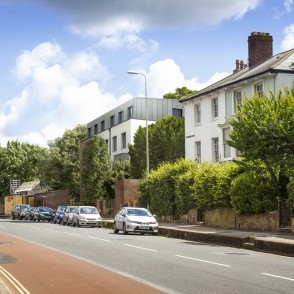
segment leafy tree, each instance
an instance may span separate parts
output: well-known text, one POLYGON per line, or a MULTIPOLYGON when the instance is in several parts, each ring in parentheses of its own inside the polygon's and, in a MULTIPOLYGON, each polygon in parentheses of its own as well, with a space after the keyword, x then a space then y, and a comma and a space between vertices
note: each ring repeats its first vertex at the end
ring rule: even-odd
POLYGON ((228 140, 228 144, 240 151, 245 160, 255 162, 260 161, 265 165, 275 186, 280 199, 287 199, 287 185, 289 182, 289 171, 293 168, 294 156, 294 83, 292 89, 285 88, 277 93, 277 95, 271 94, 262 98, 256 97, 245 99, 244 103, 234 118, 228 119, 233 128, 230 134, 230 140, 228 140))
POLYGON ((98 136, 92 136, 87 142, 82 152, 82 158, 81 181, 81 186, 84 190, 84 197, 88 199, 97 199, 105 197, 106 192, 105 189, 105 183, 110 175, 111 167, 111 160, 105 140, 98 136))
POLYGON ((56 139, 48 142, 49 150, 49 155, 48 159, 44 160, 40 168, 42 172, 42 182, 54 189, 69 189, 73 193, 79 194, 80 184, 80 141, 86 138, 86 125, 77 125, 74 129, 65 131, 62 137, 56 139))
POLYGON ((198 91, 188 89, 188 88, 184 86, 185 87, 177 88, 175 91, 175 93, 168 93, 163 95, 163 98, 166 99, 176 99, 178 100, 186 96, 192 95, 193 94, 197 92, 198 91))
MULTIPOLYGON (((149 145, 149 163, 150 169, 156 169, 162 162, 175 162, 179 159, 184 157, 184 118, 177 118, 173 116, 168 116, 156 122, 148 127, 149 145)), ((134 145, 129 144, 129 150, 131 166, 131 174, 133 178, 142 178, 146 170, 146 128, 139 127, 134 137, 134 145)))
POLYGON ((130 178, 130 162, 129 160, 123 161, 115 160, 112 165, 110 176, 106 179, 105 184, 106 198, 110 199, 115 197, 115 184, 117 180, 130 178))
POLYGON ((21 182, 30 181, 40 178, 39 162, 44 160, 47 156, 47 150, 39 146, 26 143, 21 143, 17 141, 12 141, 8 142, 6 147, 0 147, 0 195, 4 196, 9 194, 10 188, 10 180, 15 179, 19 179, 21 182))

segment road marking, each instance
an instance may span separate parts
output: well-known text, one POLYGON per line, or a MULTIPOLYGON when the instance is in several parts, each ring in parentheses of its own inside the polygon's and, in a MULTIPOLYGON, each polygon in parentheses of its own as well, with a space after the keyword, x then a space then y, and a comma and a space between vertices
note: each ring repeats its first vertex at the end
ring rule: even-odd
POLYGON ((282 279, 292 281, 294 282, 294 279, 293 278, 289 278, 281 276, 279 276, 271 274, 265 273, 260 273, 264 275, 273 277, 282 279))
POLYGON ((79 235, 75 233, 65 232, 63 233, 65 234, 77 236, 79 235))
POLYGON ((2 267, 0 265, 0 273, 4 276, 5 276, 8 281, 17 289, 19 294, 30 294, 30 292, 14 277, 7 271, 2 267))
POLYGON ((178 255, 174 255, 177 257, 178 257, 191 260, 202 262, 215 265, 226 267, 231 267, 230 265, 218 263, 204 260, 194 258, 178 255))
POLYGON ((111 240, 103 239, 95 237, 93 237, 89 236, 90 239, 93 239, 106 242, 111 242, 111 240))
POLYGON ((142 247, 130 245, 131 244, 124 244, 124 246, 132 247, 135 248, 145 250, 155 252, 159 252, 156 250, 150 249, 142 247))

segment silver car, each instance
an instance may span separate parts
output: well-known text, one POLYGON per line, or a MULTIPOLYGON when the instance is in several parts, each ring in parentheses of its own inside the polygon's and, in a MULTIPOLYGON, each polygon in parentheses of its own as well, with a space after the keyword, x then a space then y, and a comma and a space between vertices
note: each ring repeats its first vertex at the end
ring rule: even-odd
POLYGON ((83 226, 90 226, 101 227, 102 225, 102 219, 96 207, 92 206, 79 206, 76 210, 73 215, 72 223, 75 228, 76 224, 78 227, 83 226))
POLYGON ((116 215, 114 221, 114 233, 117 233, 122 230, 124 234, 128 234, 130 232, 137 232, 142 234, 149 233, 156 235, 158 234, 158 223, 154 216, 145 208, 131 207, 123 207, 116 215))
POLYGON ((63 218, 61 223, 64 225, 67 225, 72 224, 73 216, 74 212, 77 210, 77 206, 67 206, 64 211, 63 218))

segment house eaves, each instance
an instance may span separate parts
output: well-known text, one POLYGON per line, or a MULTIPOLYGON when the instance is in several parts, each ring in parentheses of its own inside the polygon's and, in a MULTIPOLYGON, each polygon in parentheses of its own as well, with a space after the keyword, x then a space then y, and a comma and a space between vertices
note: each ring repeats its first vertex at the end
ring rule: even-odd
POLYGON ((287 51, 277 54, 265 61, 255 66, 250 68, 246 67, 211 85, 199 91, 195 94, 181 98, 178 102, 184 102, 202 97, 230 87, 234 87, 243 83, 246 81, 249 81, 257 79, 269 74, 286 73, 294 74, 294 49, 292 49, 287 51))

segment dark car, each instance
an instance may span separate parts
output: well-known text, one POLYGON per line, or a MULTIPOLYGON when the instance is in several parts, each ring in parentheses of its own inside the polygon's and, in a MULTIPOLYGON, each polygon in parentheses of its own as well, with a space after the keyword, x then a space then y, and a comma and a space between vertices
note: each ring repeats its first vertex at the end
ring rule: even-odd
POLYGON ((26 204, 17 204, 11 211, 11 216, 14 221, 16 219, 14 218, 20 219, 22 218, 21 214, 20 214, 23 209, 30 207, 30 205, 26 204))
POLYGON ((43 221, 47 220, 49 222, 53 220, 53 212, 52 208, 43 206, 39 207, 37 207, 34 212, 33 219, 35 221, 43 221))
POLYGON ((54 218, 54 224, 57 224, 55 223, 61 224, 64 214, 64 210, 65 210, 67 206, 58 206, 58 207, 55 213, 54 218))
POLYGON ((25 215, 25 220, 33 220, 34 212, 36 208, 37 207, 31 207, 27 209, 25 215))

